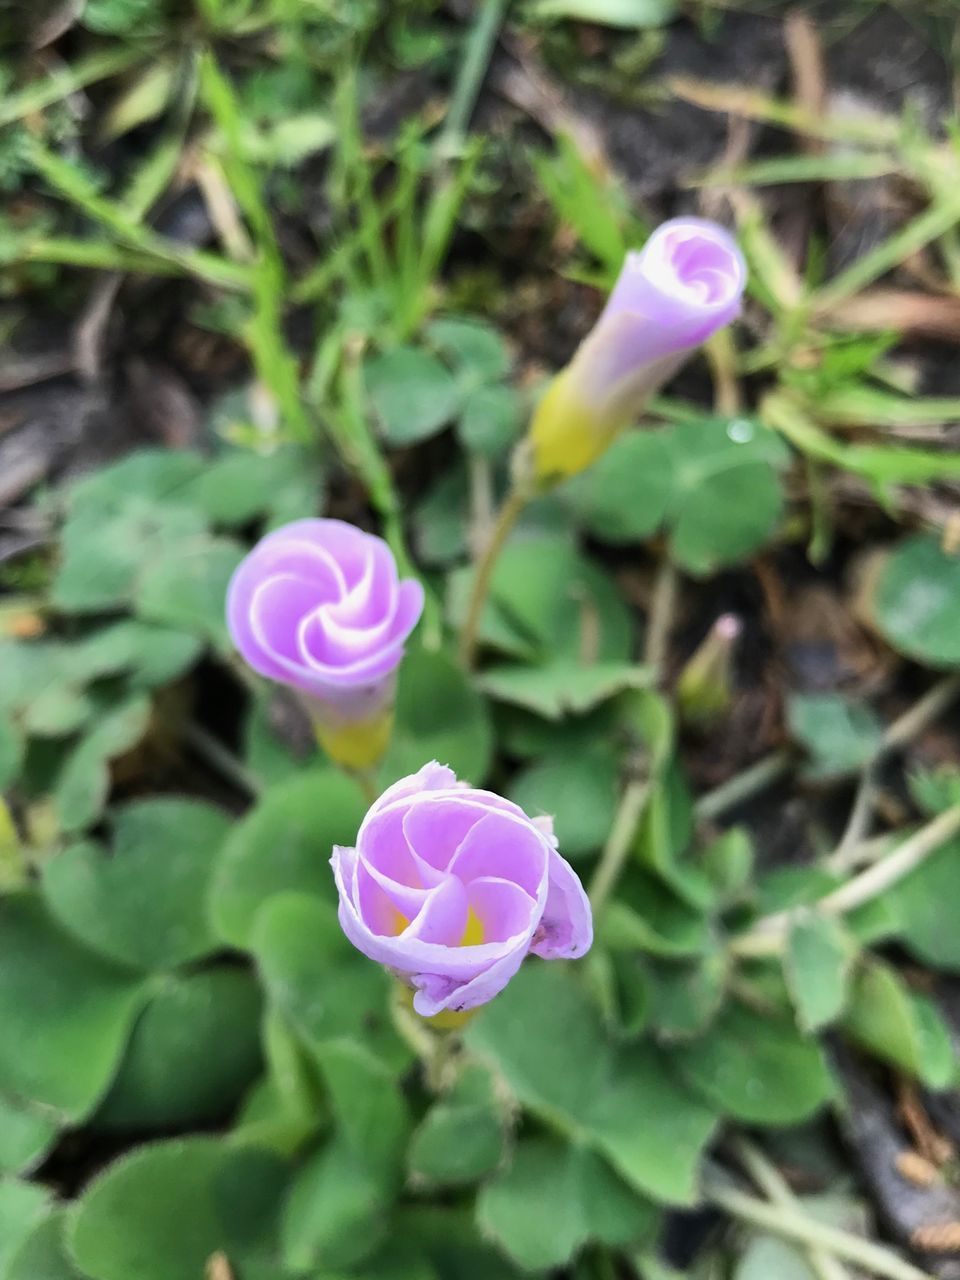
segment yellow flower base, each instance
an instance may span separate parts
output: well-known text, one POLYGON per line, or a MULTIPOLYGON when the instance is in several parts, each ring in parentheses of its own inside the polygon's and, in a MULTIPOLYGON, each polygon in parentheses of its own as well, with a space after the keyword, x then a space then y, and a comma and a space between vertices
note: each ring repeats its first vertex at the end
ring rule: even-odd
POLYGON ((393 728, 394 716, 392 708, 379 713, 375 718, 365 721, 334 725, 315 723, 315 731, 318 743, 332 761, 348 771, 365 771, 379 763, 386 751, 393 728))
POLYGON ((619 424, 608 424, 599 420, 595 411, 572 390, 569 368, 558 374, 549 387, 532 418, 529 437, 532 448, 535 480, 539 486, 545 487, 584 471, 609 447, 619 430, 619 424))

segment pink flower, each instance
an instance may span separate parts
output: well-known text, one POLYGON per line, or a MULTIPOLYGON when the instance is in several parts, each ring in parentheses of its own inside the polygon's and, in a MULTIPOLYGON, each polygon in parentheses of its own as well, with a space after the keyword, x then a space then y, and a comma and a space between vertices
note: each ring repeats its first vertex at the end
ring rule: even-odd
POLYGON ((347 767, 366 767, 381 755, 388 738, 396 675, 406 640, 420 618, 424 598, 422 585, 414 579, 399 581, 395 560, 385 541, 336 519, 304 519, 284 526, 263 538, 236 569, 228 589, 227 621, 235 645, 247 663, 264 677, 289 685, 302 694, 324 745, 333 757, 347 767))
POLYGON ((492 793, 460 784, 451 770, 434 762, 388 789, 370 809, 361 826, 355 848, 336 847, 331 860, 340 897, 339 919, 348 938, 365 955, 389 968, 415 989, 414 1009, 423 1016, 470 1009, 494 998, 514 975, 529 952, 547 959, 581 957, 593 944, 590 906, 577 875, 558 852, 550 821, 532 821, 518 806, 492 793))

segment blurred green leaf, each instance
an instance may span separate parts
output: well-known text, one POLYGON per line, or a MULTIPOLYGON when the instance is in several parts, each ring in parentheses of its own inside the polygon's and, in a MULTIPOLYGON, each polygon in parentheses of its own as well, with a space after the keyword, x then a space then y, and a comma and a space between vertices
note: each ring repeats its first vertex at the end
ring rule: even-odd
POLYGON ((105 961, 60 931, 33 895, 21 894, 0 899, 0 1024, 5 1029, 0 1039, 0 1090, 50 1108, 74 1122, 84 1117, 100 1100, 116 1070, 131 1025, 145 994, 141 977, 105 961))
POLYGON ((502 1104, 496 1097, 492 1078, 482 1067, 474 1065, 466 1068, 458 1078, 451 1092, 434 1103, 426 1113, 413 1135, 408 1152, 408 1167, 414 1176, 432 1185, 457 1186, 474 1182, 496 1168, 503 1156, 505 1120, 502 1104))
POLYGON ((180 553, 160 557, 142 572, 135 594, 135 609, 146 620, 177 627, 204 637, 222 651, 228 651, 231 645, 225 617, 226 594, 229 581, 244 555, 243 548, 234 542, 221 539, 210 541, 203 545, 181 549, 180 553))
POLYGON ((580 1248, 593 1240, 610 1246, 639 1245, 649 1236, 658 1219, 654 1208, 630 1191, 594 1151, 547 1137, 521 1140, 507 1169, 481 1189, 477 1203, 478 1220, 485 1233, 493 1237, 518 1264, 528 1270, 550 1269, 566 1265, 580 1248))
POLYGON ((573 515, 593 536, 616 545, 641 541, 655 533, 665 519, 670 504, 674 479, 674 460, 666 431, 634 430, 622 434, 595 463, 580 475, 567 482, 560 491, 561 500, 571 509, 573 515))
POLYGON ((233 1109, 245 1089, 250 1086, 261 1064, 260 1039, 261 994, 250 973, 238 968, 219 967, 169 979, 139 1016, 114 1084, 95 1117, 96 1128, 130 1130, 183 1128, 222 1119, 233 1109))
POLYGON ((639 541, 653 534, 663 522, 669 531, 671 552, 679 564, 694 574, 703 575, 740 560, 760 546, 771 535, 782 513, 783 501, 779 473, 789 460, 788 450, 774 433, 746 417, 727 420, 705 419, 659 429, 628 432, 621 436, 593 468, 564 487, 561 494, 592 533, 615 543, 639 541))
POLYGON ((106 957, 135 968, 161 970, 199 958, 216 948, 217 941, 208 924, 206 902, 211 878, 230 825, 222 811, 198 801, 163 797, 130 803, 116 811, 110 849, 90 841, 73 845, 46 864, 42 886, 48 905, 64 929, 106 957))
POLYGON ((269 789, 250 812, 233 827, 218 856, 210 896, 211 919, 219 937, 237 947, 248 947, 256 911, 273 895, 289 890, 301 890, 334 901, 335 891, 329 861, 334 844, 352 845, 367 806, 355 781, 331 770, 309 769, 269 789))
POLYGON ((465 449, 488 458, 495 458, 506 451, 518 436, 522 425, 522 404, 518 393, 508 386, 480 386, 468 393, 457 426, 458 438, 465 449))
POLYGON ((944 550, 938 537, 919 533, 906 539, 896 547, 881 570, 872 598, 874 619, 881 632, 894 648, 922 663, 936 667, 949 667, 960 664, 960 557, 944 550))
POLYGON ((486 705, 458 664, 444 652, 413 647, 407 653, 399 670, 394 732, 378 777, 381 786, 415 772, 432 758, 448 764, 460 777, 479 787, 485 781, 490 768, 493 751, 493 733, 486 705))
POLYGON ((852 967, 857 951, 856 943, 841 923, 833 918, 813 911, 797 915, 792 922, 787 940, 784 968, 787 985, 796 1009, 800 1028, 809 1034, 818 1031, 834 1022, 842 1013, 847 1004, 852 967))
POLYGON ((95 722, 86 735, 69 751, 57 776, 53 793, 58 820, 63 831, 67 833, 77 832, 87 827, 99 816, 106 801, 109 788, 109 762, 123 755, 142 739, 149 725, 151 710, 150 700, 140 695, 99 707, 95 722))
POLYGON ((39 1185, 20 1181, 10 1178, 0 1178, 0 1274, 5 1275, 7 1267, 19 1248, 49 1211, 51 1197, 47 1189, 39 1185))
POLYGON ((960 932, 956 929, 954 908, 960 894, 960 841, 954 840, 926 857, 917 869, 902 880, 886 896, 898 921, 896 931, 904 946, 921 960, 934 967, 951 971, 960 971, 960 932))
POLYGON ((878 1056, 914 1076, 933 1089, 945 1089, 955 1078, 956 1064, 949 1032, 931 1001, 909 990, 891 967, 871 958, 863 963, 856 974, 846 1014, 842 1023, 843 1029, 856 1041, 878 1056))
POLYGON ((648 682, 649 676, 645 668, 626 663, 600 662, 590 666, 581 666, 572 661, 560 661, 540 667, 506 666, 487 668, 476 683, 492 697, 527 709, 552 720, 560 720, 565 714, 585 712, 626 689, 639 688, 648 682))
POLYGON ((500 379, 510 371, 511 357, 500 331, 493 325, 477 318, 454 316, 442 316, 434 319, 426 326, 426 334, 431 343, 449 360, 462 384, 466 387, 479 385, 500 379))
POLYGON ((565 857, 575 859, 600 849, 607 836, 618 800, 619 764, 617 753, 611 748, 598 743, 594 748, 572 754, 565 748, 546 754, 535 763, 515 776, 506 794, 531 816, 546 815, 554 818, 554 829, 565 857))
POLYGON ((753 1125, 790 1125, 808 1118, 829 1100, 834 1088, 820 1048, 814 1041, 802 1038, 793 1026, 770 1015, 761 1015, 738 1003, 730 1003, 704 1037, 689 1045, 674 1049, 671 1056, 683 1079, 726 1115, 753 1125))
POLYGON ((25 1172, 38 1162, 56 1139, 58 1126, 54 1117, 44 1110, 0 1093, 0 1174, 25 1172))
POLYGON ((11 1252, 7 1268, 3 1273, 4 1280, 84 1280, 68 1259, 64 1240, 67 1211, 62 1209, 44 1216, 11 1252))
POLYGON ((811 759, 806 771, 810 778, 821 779, 854 771, 864 765, 874 756, 882 741, 883 726, 870 707, 831 693, 790 694, 787 709, 789 727, 794 738, 804 746, 811 759))
POLYGON ((231 1146, 214 1136, 196 1136, 146 1145, 122 1157, 88 1184, 70 1217, 68 1249, 83 1272, 94 1280, 175 1280, 202 1276, 211 1255, 223 1251, 239 1268, 279 1260, 277 1243, 279 1203, 287 1175, 282 1162, 263 1152, 231 1146))
POLYGON ((387 442, 393 445, 411 445, 432 436, 453 419, 460 405, 460 392, 452 373, 435 357, 417 348, 401 346, 374 357, 365 364, 364 379, 369 396, 387 442))

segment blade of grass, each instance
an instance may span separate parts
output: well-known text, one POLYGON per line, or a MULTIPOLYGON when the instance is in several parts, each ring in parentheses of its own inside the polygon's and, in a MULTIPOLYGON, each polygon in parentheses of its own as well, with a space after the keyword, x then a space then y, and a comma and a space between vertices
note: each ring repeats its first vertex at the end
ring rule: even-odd
POLYGON ((245 290, 251 286, 248 270, 212 253, 192 249, 175 243, 142 226, 128 211, 98 193, 85 175, 72 164, 44 148, 37 140, 30 140, 30 158, 33 166, 53 190, 113 234, 125 245, 178 269, 165 274, 187 274, 228 289, 245 290))
POLYGON ((462 145, 496 41, 499 30, 505 18, 509 0, 483 0, 476 10, 472 27, 467 37, 465 55, 461 64, 442 130, 437 141, 437 155, 444 160, 456 154, 462 145))
POLYGON ((122 47, 96 53, 60 68, 46 78, 32 82, 0 102, 0 127, 4 126, 40 111, 92 84, 125 71, 145 58, 143 49, 122 47))
POLYGON ((955 191, 952 195, 939 201, 873 250, 864 255, 812 296, 814 310, 827 309, 852 296, 955 227, 960 223, 960 192, 955 191))

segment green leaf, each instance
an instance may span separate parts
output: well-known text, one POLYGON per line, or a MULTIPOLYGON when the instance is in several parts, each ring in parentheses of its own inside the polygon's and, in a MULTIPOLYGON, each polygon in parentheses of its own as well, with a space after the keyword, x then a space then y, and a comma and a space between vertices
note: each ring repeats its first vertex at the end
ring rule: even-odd
POLYGON ((135 606, 139 615, 146 620, 177 627, 205 638, 223 651, 229 650, 230 642, 225 617, 226 592, 232 574, 244 556, 243 548, 231 541, 215 540, 187 549, 176 555, 159 556, 142 574, 136 592, 135 606))
POLYGON ((435 434, 454 418, 459 406, 460 392, 454 377, 438 359, 426 352, 409 346, 401 346, 374 357, 364 366, 364 379, 369 396, 386 440, 393 445, 412 445, 435 434))
POLYGON ((223 1251, 238 1268, 275 1258, 279 1201, 287 1174, 281 1162, 263 1152, 230 1146, 214 1136, 197 1136, 144 1146, 111 1165, 88 1185, 71 1214, 68 1248, 82 1272, 96 1280, 178 1280, 202 1276, 212 1254, 223 1251))
POLYGON ((85 683, 103 676, 129 670, 132 687, 150 688, 173 680, 193 663, 202 646, 196 637, 184 632, 127 618, 88 633, 82 639, 66 647, 63 663, 65 672, 77 681, 85 683))
POLYGON ((736 1119, 755 1125, 790 1125, 808 1118, 829 1100, 834 1088, 820 1049, 815 1042, 802 1038, 795 1028, 769 1015, 762 1016, 740 1004, 730 1003, 705 1036, 691 1045, 673 1049, 671 1056, 683 1079, 724 1113, 736 1119))
POLYGON ((159 798, 130 803, 116 811, 110 851, 91 841, 75 844, 45 864, 43 886, 48 905, 63 927, 102 955, 138 969, 161 970, 194 960, 215 949, 217 944, 207 920, 206 900, 213 871, 230 826, 223 812, 199 801, 159 798))
POLYGON ((797 916, 791 924, 784 963, 784 972, 801 1030, 811 1034, 833 1023, 842 1013, 847 1004, 852 964, 857 952, 856 944, 842 924, 835 919, 815 912, 807 912, 797 916))
POLYGON ((6 788, 16 777, 21 767, 24 753, 24 741, 18 726, 5 714, 0 714, 0 789, 6 788))
POLYGON ((429 1109, 413 1135, 408 1154, 409 1170, 415 1177, 438 1186, 457 1186, 474 1182, 496 1168, 503 1156, 505 1120, 500 1103, 496 1099, 492 1077, 481 1067, 475 1065, 465 1068, 448 1096, 439 1100, 429 1109))
POLYGON ((468 317, 442 316, 431 321, 426 330, 429 340, 450 362, 463 382, 477 385, 502 378, 509 372, 511 365, 510 354, 498 329, 485 321, 468 317))
POLYGON ((564 856, 574 860, 599 849, 606 839, 617 804, 619 776, 619 762, 615 750, 599 745, 595 748, 572 754, 564 748, 544 757, 514 778, 507 792, 508 796, 531 816, 548 815, 554 817, 554 828, 564 856))
MULTIPOLYGON (((315 489, 319 481, 317 459, 292 446, 286 446, 266 454, 248 450, 232 449, 218 457, 201 471, 183 493, 182 500, 189 505, 198 508, 212 524, 234 527, 243 525, 273 510, 276 505, 285 501, 288 492, 298 496, 304 484, 305 472, 309 473, 309 482, 315 489)), ((314 503, 310 510, 315 509, 318 495, 314 493, 314 503)))
POLYGON ((48 737, 67 736, 79 730, 93 712, 94 704, 82 691, 68 685, 61 684, 50 687, 30 703, 23 717, 23 725, 30 735, 48 737))
POLYGON ((626 689, 641 688, 650 681, 647 669, 632 664, 615 662, 599 662, 590 666, 582 666, 570 661, 560 661, 541 667, 503 666, 488 668, 475 683, 492 697, 530 710, 550 720, 560 720, 565 714, 585 712, 626 689))
POLYGON ((617 1049, 606 1039, 597 1014, 570 973, 529 962, 497 1000, 483 1010, 466 1031, 467 1045, 493 1062, 519 1100, 535 1113, 600 1151, 632 1186, 661 1203, 692 1204, 696 1196, 696 1172, 699 1155, 714 1129, 715 1113, 687 1091, 663 1057, 647 1045, 617 1049))
POLYGON ((881 570, 872 598, 874 619, 880 631, 894 648, 922 663, 935 667, 950 667, 960 664, 960 557, 944 550, 939 537, 929 534, 918 534, 904 540, 893 552, 881 570))
POLYGON ((778 473, 790 456, 777 435, 751 420, 738 418, 730 420, 699 420, 652 431, 627 432, 618 439, 592 469, 566 485, 560 494, 594 535, 616 543, 639 541, 652 535, 661 524, 667 525, 673 557, 693 574, 704 574, 742 559, 769 538, 781 516, 783 500, 778 473))
POLYGON ((669 507, 674 477, 674 462, 665 431, 640 430, 624 432, 590 468, 565 484, 560 491, 561 500, 570 508, 575 518, 596 538, 615 544, 638 542, 650 537, 661 526, 669 507))
POLYGON ((222 1119, 230 1112, 253 1081, 261 1065, 260 1038, 261 997, 256 982, 246 970, 222 967, 171 978, 140 1014, 115 1082, 95 1118, 97 1128, 126 1129, 175 1129, 222 1119))
POLYGON ((0 1024, 4 1029, 0 1042, 0 1090, 56 1110, 71 1122, 83 1118, 101 1098, 114 1074, 131 1025, 145 994, 140 978, 105 961, 60 932, 34 896, 24 894, 0 898, 0 1024))
POLYGON ((84 1280, 67 1258, 64 1239, 66 1210, 59 1210, 51 1213, 36 1224, 18 1246, 11 1251, 8 1265, 2 1280, 84 1280))
POLYGON ((234 826, 219 855, 211 889, 211 910, 214 929, 224 941, 241 948, 249 945, 254 918, 259 908, 273 895, 289 890, 301 890, 334 902, 335 890, 329 861, 334 844, 352 845, 367 807, 356 783, 338 772, 311 769, 269 789, 250 812, 234 826))
POLYGON ((177 558, 182 549, 203 539, 206 530, 202 514, 181 502, 185 488, 204 466, 200 455, 159 450, 139 452, 78 482, 69 493, 67 519, 62 532, 62 559, 50 594, 53 606, 67 612, 93 612, 129 602, 141 569, 150 563, 177 558))
POLYGON ((536 1270, 565 1266, 580 1248, 593 1240, 610 1246, 640 1245, 650 1234, 658 1218, 651 1206, 634 1195, 592 1150, 548 1137, 520 1142, 508 1169, 481 1189, 477 1203, 478 1221, 484 1233, 495 1239, 522 1268, 536 1270))
POLYGON ((102 710, 88 733, 70 750, 58 774, 53 793, 58 820, 64 833, 77 832, 90 825, 100 814, 106 801, 110 784, 109 762, 125 753, 142 739, 150 721, 151 705, 147 697, 135 696, 102 710))
POLYGON ((394 733, 378 778, 381 786, 418 770, 427 761, 435 759, 447 764, 462 778, 481 786, 489 771, 493 750, 493 735, 488 712, 484 702, 456 662, 444 652, 413 648, 406 655, 399 671, 394 733))
POLYGON ((728 421, 708 421, 678 425, 669 439, 674 461, 674 484, 667 522, 671 529, 670 546, 676 561, 694 574, 703 575, 741 560, 761 546, 772 534, 783 512, 783 495, 778 472, 790 458, 782 440, 771 431, 745 418, 728 421))
POLYGON ((334 905, 303 894, 286 893, 269 900, 258 915, 251 942, 272 1007, 281 1012, 315 1056, 330 1042, 342 1037, 367 1046, 381 1061, 399 1069, 410 1061, 410 1051, 395 1033, 389 1013, 389 1000, 393 981, 381 968, 359 954, 344 937, 334 905))
POLYGON ((810 760, 806 773, 809 778, 822 779, 856 770, 868 762, 878 750, 884 730, 878 718, 868 706, 831 693, 791 694, 788 700, 788 722, 792 735, 809 752, 810 760))
POLYGON ((6 1178, 0 1178, 0 1275, 7 1276, 7 1267, 20 1247, 24 1243, 35 1227, 49 1212, 50 1194, 45 1188, 38 1185, 6 1178))
POLYGON ((316 1269, 351 1269, 370 1256, 381 1244, 389 1229, 389 1197, 382 1184, 356 1157, 342 1140, 333 1140, 314 1155, 299 1172, 293 1183, 284 1211, 282 1231, 284 1262, 287 1267, 301 1274, 316 1269))
POLYGON ((320 1045, 318 1059, 329 1093, 337 1131, 334 1140, 301 1172, 294 1186, 284 1216, 284 1252, 287 1265, 294 1268, 351 1266, 369 1255, 385 1233, 387 1211, 399 1185, 402 1154, 410 1127, 405 1101, 389 1070, 367 1048, 340 1038, 320 1045))
POLYGON ((960 894, 960 841, 953 840, 925 858, 918 868, 885 895, 897 919, 897 932, 906 948, 920 959, 937 968, 960 972, 960 934, 955 926, 955 905, 960 894))
POLYGON ((649 999, 649 1022, 660 1043, 691 1039, 704 1033, 721 1010, 727 991, 729 968, 727 959, 722 952, 716 952, 691 965, 647 959, 645 964, 649 999))
POLYGON ((678 10, 676 0, 536 0, 533 13, 540 18, 564 18, 630 29, 647 29, 664 25, 677 16, 678 10))
POLYGON ((457 427, 457 435, 464 449, 488 458, 494 458, 503 453, 517 439, 522 423, 522 406, 518 393, 508 386, 481 386, 468 393, 457 427))
POLYGON ((42 1109, 34 1107, 22 1101, 0 1094, 0 1173, 22 1173, 28 1171, 40 1160, 56 1139, 58 1127, 55 1117, 42 1109))
POLYGON ((842 1025, 847 1034, 876 1055, 916 1077, 933 1089, 943 1089, 952 1082, 956 1069, 950 1035, 932 1002, 910 991, 891 967, 872 959, 863 964, 855 978, 847 1012, 842 1025))
POLYGON ((762 1236, 752 1239, 738 1264, 732 1280, 771 1280, 772 1276, 779 1280, 817 1280, 817 1274, 807 1262, 803 1253, 792 1246, 773 1237, 762 1236))
POLYGON ((363 1045, 339 1038, 320 1045, 317 1054, 336 1124, 349 1149, 359 1161, 387 1186, 399 1182, 403 1151, 409 1134, 410 1124, 406 1102, 390 1069, 375 1053, 363 1045))
POLYGON ((420 561, 428 566, 445 568, 466 558, 468 547, 467 515, 469 510, 469 493, 467 470, 462 464, 456 464, 443 471, 414 508, 412 518, 416 552, 420 561))

